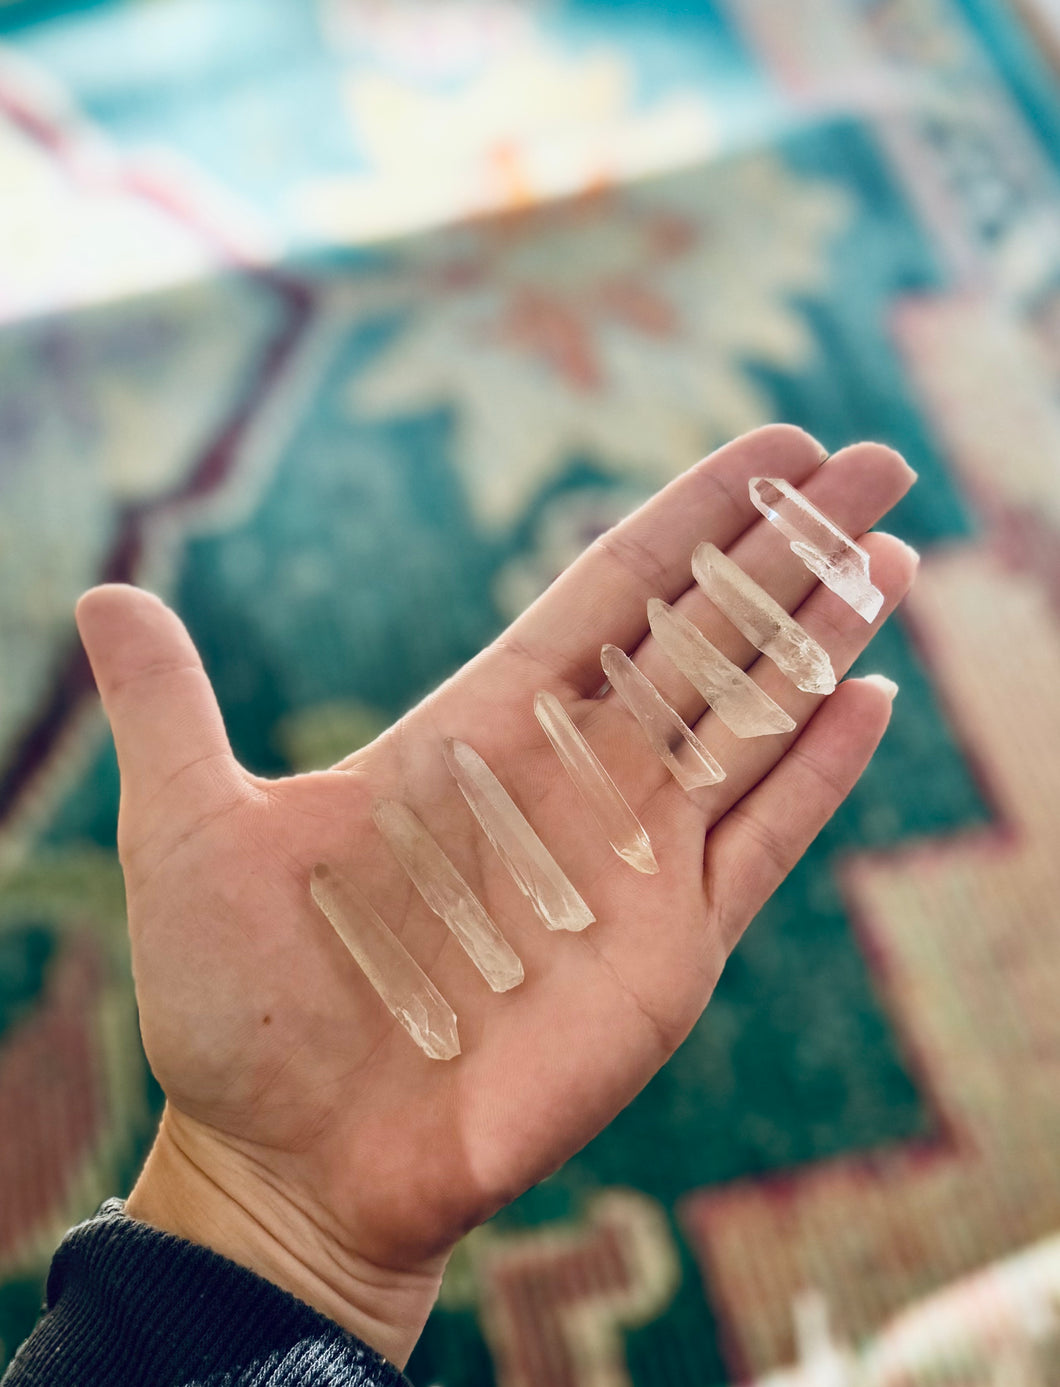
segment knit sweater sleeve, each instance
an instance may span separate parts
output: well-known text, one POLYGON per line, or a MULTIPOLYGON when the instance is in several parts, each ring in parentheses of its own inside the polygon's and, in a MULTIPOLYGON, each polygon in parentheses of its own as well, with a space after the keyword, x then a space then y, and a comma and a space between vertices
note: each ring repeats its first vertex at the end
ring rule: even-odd
POLYGON ((0 1387, 215 1387, 412 1387, 398 1369, 336 1324, 266 1280, 212 1252, 127 1217, 119 1200, 110 1200, 95 1217, 70 1231, 55 1255, 48 1280, 45 1307, 37 1327, 15 1357, 0 1387))

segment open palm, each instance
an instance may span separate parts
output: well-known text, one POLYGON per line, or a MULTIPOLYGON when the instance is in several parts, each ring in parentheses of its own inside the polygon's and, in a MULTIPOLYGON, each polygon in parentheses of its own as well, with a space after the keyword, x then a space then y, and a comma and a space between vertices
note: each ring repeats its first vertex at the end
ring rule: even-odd
MULTIPOLYGON (((861 773, 887 722, 889 700, 878 686, 852 680, 825 701, 799 691, 741 639, 691 584, 690 552, 704 538, 727 550, 823 643, 841 674, 865 645, 873 629, 811 578, 746 498, 751 475, 784 475, 854 534, 868 529, 904 492, 914 475, 889 449, 861 444, 821 464, 818 445, 796 430, 777 426, 747 435, 692 469, 588 551, 507 633, 376 741, 331 770, 269 782, 245 772, 233 759, 211 687, 181 622, 152 596, 127 587, 99 587, 82 598, 78 619, 113 729, 123 774, 119 846, 126 879, 136 985, 147 1056, 169 1099, 162 1137, 207 1187, 251 1215, 261 1247, 274 1237, 298 1242, 297 1262, 316 1263, 303 1284, 223 1233, 202 1238, 248 1264, 258 1264, 340 1319, 325 1287, 402 1275, 432 1283, 455 1239, 578 1149, 634 1095, 683 1039, 705 1006, 731 947, 861 773), (429 1061, 388 1014, 308 894, 309 872, 321 860, 350 874, 458 1013, 462 1054, 452 1062, 429 1061), (597 916, 582 934, 548 933, 498 862, 445 768, 441 742, 449 735, 473 744, 504 783, 597 916), (370 806, 380 795, 409 804, 493 913, 527 969, 523 986, 493 995, 445 927, 425 907, 371 822, 370 806), (676 603, 798 721, 795 734, 740 740, 731 735, 664 658, 649 635, 644 603, 654 595, 676 603), (543 687, 558 695, 648 828, 661 871, 642 877, 614 855, 551 751, 532 713, 533 693, 543 687), (630 654, 727 768, 727 780, 689 796, 675 784, 613 693, 601 696, 600 646, 609 640, 630 654)), ((881 622, 910 585, 915 558, 899 541, 877 534, 867 539, 874 581, 886 593, 881 622)), ((374 1303, 375 1339, 360 1317, 346 1321, 399 1361, 409 1347, 374 1303)))

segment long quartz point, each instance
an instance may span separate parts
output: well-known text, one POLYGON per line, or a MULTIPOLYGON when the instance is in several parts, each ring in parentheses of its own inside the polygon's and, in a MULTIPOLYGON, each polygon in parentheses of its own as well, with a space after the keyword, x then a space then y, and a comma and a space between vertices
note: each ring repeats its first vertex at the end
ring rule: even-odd
POLYGON ((445 853, 411 809, 394 801, 377 799, 372 808, 373 820, 418 891, 432 911, 444 921, 494 992, 506 992, 523 981, 524 971, 522 963, 482 904, 445 853))
POLYGON ((562 764, 618 855, 640 873, 653 874, 659 871, 648 835, 610 776, 555 696, 547 691, 537 691, 534 701, 534 712, 562 764))
POLYGON ((379 915, 350 880, 324 864, 317 864, 311 871, 310 888, 313 898, 393 1016, 430 1059, 449 1060, 460 1053, 456 1014, 379 915))
POLYGON ((650 745, 686 792, 714 784, 724 779, 726 772, 650 681, 617 646, 606 644, 601 649, 601 666, 616 695, 639 723, 650 745), (683 760, 676 754, 682 743, 687 747, 687 759, 683 760))
POLYGON ((594 921, 594 916, 507 792, 479 754, 464 742, 449 738, 444 742, 444 753, 447 765, 480 825, 511 875, 547 927, 554 930, 580 931, 594 921))
POLYGON ((734 734, 740 737, 750 737, 793 730, 796 724, 790 716, 754 683, 749 676, 714 647, 691 622, 660 599, 651 599, 647 605, 650 628, 664 652, 681 673, 692 683, 716 714, 734 734))
POLYGON ((864 549, 785 480, 778 478, 753 477, 749 483, 749 494, 754 505, 786 538, 792 551, 819 580, 843 599, 868 623, 874 620, 883 603, 883 593, 871 583, 869 572, 869 556, 864 549))
POLYGON ((715 545, 705 542, 698 546, 692 557, 692 572, 701 589, 744 636, 802 690, 817 694, 831 694, 836 686, 835 674, 827 653, 791 615, 715 545))

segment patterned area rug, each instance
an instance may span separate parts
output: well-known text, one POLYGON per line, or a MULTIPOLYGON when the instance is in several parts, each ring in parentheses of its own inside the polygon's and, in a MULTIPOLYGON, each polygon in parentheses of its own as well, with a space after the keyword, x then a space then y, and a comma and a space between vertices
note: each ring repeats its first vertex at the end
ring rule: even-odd
POLYGON ((205 656, 239 755, 263 774, 322 765, 366 741, 485 642, 597 533, 694 459, 736 433, 774 418, 802 424, 830 446, 874 436, 906 452, 922 479, 890 523, 925 554, 920 584, 869 658, 902 685, 891 732, 858 789, 745 939, 690 1040, 633 1105, 582 1153, 461 1246, 409 1374, 426 1387, 645 1387, 665 1383, 1041 1384, 1060 1382, 1060 855, 1060 629, 1060 101, 1031 29, 999 0, 701 0, 391 0, 205 0, 64 4, 5 0, 0 23, 0 1363, 32 1325, 49 1254, 64 1228, 132 1180, 160 1104, 139 1048, 114 844, 117 768, 70 617, 78 591, 104 577, 148 584, 178 606, 205 656))

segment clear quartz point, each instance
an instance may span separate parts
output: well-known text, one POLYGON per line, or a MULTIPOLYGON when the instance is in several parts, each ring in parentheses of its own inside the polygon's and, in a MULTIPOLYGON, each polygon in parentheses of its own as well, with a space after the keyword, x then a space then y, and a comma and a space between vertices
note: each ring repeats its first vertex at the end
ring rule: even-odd
POLYGON ((447 765, 480 825, 518 886, 550 930, 580 931, 594 921, 594 916, 507 792, 479 754, 464 742, 450 738, 444 741, 444 753, 447 765))
POLYGON ((691 622, 660 599, 651 599, 647 606, 650 629, 663 651, 680 672, 689 680, 725 725, 738 737, 749 737, 792 731, 796 724, 788 714, 755 684, 749 676, 714 647, 691 622))
POLYGON ((456 1014, 380 916, 350 880, 325 864, 317 864, 311 871, 310 890, 315 901, 392 1015, 430 1059, 449 1060, 460 1053, 456 1014))
POLYGON ((534 701, 534 712, 562 764, 618 855, 640 873, 653 874, 659 871, 648 835, 614 782, 556 697, 547 691, 537 691, 534 701))
POLYGON ((831 694, 836 686, 835 674, 827 653, 790 614, 755 582, 730 558, 711 543, 701 543, 692 556, 692 572, 700 588, 743 635, 803 691, 818 694, 831 694))
POLYGON ((686 792, 718 783, 725 778, 725 771, 688 726, 663 698, 651 682, 618 647, 607 643, 601 649, 601 666, 616 695, 639 723, 650 745, 686 792), (685 759, 677 755, 684 743, 685 759))
POLYGON ((867 552, 785 480, 778 478, 753 477, 749 483, 750 499, 763 516, 774 525, 787 540, 792 551, 819 580, 843 599, 867 622, 873 622, 883 603, 883 593, 872 584, 869 573, 869 558, 867 552))
POLYGON ((430 909, 444 921, 494 992, 506 992, 524 980, 523 964, 482 904, 456 868, 413 811, 402 803, 380 799, 373 804, 372 815, 375 824, 430 909))

